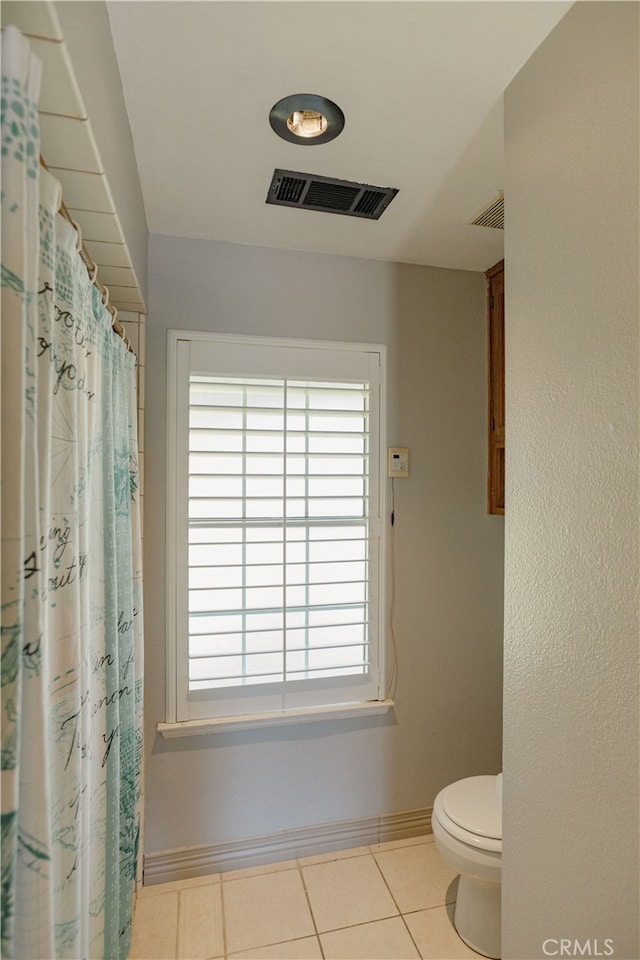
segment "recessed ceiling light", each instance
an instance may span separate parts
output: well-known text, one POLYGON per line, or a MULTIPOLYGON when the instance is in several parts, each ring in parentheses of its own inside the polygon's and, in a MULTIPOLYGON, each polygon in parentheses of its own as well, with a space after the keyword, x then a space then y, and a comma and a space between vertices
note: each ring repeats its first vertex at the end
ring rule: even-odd
POLYGON ((326 117, 320 112, 313 110, 296 110, 287 118, 287 127, 295 136, 307 138, 314 138, 323 134, 328 129, 328 122, 326 117))
POLYGON ((274 105, 269 114, 269 121, 272 128, 277 135, 290 142, 305 145, 327 143, 339 135, 344 128, 345 120, 342 110, 332 100, 313 94, 296 94, 283 98, 274 105))

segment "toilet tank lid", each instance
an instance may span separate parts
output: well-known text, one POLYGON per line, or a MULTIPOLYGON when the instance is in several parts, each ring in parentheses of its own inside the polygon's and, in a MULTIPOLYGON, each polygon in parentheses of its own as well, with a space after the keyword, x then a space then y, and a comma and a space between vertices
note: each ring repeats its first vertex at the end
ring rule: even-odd
POLYGON ((497 839, 502 839, 501 775, 497 776, 480 776, 463 779, 452 784, 442 791, 442 806, 448 817, 462 828, 477 835, 497 839))

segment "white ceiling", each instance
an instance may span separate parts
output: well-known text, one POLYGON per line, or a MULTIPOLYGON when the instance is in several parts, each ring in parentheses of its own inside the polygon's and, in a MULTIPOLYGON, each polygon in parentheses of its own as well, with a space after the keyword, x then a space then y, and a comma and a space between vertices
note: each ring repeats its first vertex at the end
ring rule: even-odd
POLYGON ((502 188, 502 95, 509 82, 570 6, 570 2, 485 2, 402 0, 228 0, 137 2, 118 0, 107 5, 132 131, 149 228, 155 233, 484 271, 502 257, 503 232, 467 224, 502 188), (264 204, 275 167, 399 188, 399 193, 378 222, 264 204), (346 115, 345 130, 336 140, 324 145, 295 145, 277 138, 268 122, 269 109, 282 97, 300 92, 320 94, 337 102, 346 115))

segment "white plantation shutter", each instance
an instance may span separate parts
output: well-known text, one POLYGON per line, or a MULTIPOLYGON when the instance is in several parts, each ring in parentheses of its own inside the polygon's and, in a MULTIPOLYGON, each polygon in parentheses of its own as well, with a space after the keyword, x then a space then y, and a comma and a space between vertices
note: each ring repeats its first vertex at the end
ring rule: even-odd
POLYGON ((176 513, 177 566, 176 643, 177 719, 194 719, 378 699, 380 630, 379 551, 379 390, 380 352, 362 348, 221 340, 178 343, 176 474, 175 491, 184 499, 176 513))

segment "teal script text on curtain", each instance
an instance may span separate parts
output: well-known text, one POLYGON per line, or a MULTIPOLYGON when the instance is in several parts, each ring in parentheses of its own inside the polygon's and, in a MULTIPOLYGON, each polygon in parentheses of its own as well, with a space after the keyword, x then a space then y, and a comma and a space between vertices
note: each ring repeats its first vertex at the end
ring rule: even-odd
POLYGON ((142 734, 142 595, 136 420, 135 358, 111 329, 111 318, 76 249, 77 233, 59 214, 61 185, 39 165, 37 102, 40 70, 25 39, 11 26, 2 35, 2 917, 2 956, 9 958, 126 958, 129 952, 140 823, 142 734))

